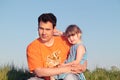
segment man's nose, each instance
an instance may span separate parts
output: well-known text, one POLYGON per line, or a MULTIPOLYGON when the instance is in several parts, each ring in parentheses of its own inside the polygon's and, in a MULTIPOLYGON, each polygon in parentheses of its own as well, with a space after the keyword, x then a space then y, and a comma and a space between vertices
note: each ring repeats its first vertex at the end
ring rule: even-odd
POLYGON ((44 30, 43 28, 43 34, 47 33, 46 32, 45 28, 44 30))

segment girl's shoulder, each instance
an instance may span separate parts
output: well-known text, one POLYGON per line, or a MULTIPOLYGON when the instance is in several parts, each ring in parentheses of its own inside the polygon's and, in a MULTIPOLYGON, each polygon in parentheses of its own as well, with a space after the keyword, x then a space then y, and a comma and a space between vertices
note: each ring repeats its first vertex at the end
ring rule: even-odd
POLYGON ((79 49, 82 49, 86 51, 86 48, 84 44, 82 43, 80 43, 75 46, 79 49))

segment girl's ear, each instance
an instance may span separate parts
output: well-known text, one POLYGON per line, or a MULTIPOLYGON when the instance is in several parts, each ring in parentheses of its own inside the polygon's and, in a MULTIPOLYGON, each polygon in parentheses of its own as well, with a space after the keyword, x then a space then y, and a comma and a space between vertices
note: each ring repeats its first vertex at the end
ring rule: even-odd
POLYGON ((78 33, 78 37, 80 37, 81 39, 82 34, 80 33, 78 33))

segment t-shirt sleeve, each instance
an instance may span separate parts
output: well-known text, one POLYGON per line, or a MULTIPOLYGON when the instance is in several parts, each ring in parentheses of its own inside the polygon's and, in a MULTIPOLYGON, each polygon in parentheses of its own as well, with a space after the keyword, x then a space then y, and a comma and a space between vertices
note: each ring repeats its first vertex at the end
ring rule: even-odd
POLYGON ((62 40, 64 45, 67 50, 68 51, 69 51, 71 44, 70 44, 65 36, 62 36, 62 40))
POLYGON ((69 53, 70 49, 71 44, 70 44, 65 36, 62 36, 62 38, 63 44, 67 54, 67 57, 64 59, 66 60, 70 52, 69 53))
POLYGON ((38 47, 35 45, 29 45, 27 48, 27 52, 26 50, 27 54, 27 57, 28 65, 30 72, 31 72, 37 68, 42 67, 43 67, 42 55, 40 55, 38 47))

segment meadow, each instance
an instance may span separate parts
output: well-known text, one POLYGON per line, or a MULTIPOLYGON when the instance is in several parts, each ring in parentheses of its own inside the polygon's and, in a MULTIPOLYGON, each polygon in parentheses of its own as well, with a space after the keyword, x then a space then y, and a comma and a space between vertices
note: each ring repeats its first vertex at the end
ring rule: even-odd
MULTIPOLYGON (((120 80, 120 69, 115 66, 112 66, 111 69, 107 70, 108 69, 96 67, 95 69, 91 71, 87 69, 86 72, 84 72, 86 79, 87 80, 120 80)), ((32 76, 34 75, 30 74, 28 70, 23 68, 19 68, 19 69, 13 65, 3 65, 5 66, 0 66, 0 80, 26 80, 32 76)))

